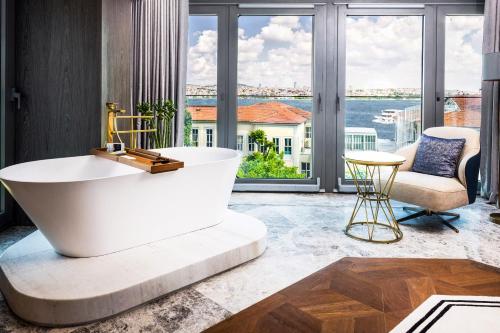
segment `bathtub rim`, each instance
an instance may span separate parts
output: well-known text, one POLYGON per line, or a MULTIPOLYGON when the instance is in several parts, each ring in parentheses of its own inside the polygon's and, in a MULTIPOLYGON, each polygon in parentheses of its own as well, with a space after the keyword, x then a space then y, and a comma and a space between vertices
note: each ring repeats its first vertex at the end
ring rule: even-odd
MULTIPOLYGON (((94 155, 79 155, 77 156, 71 156, 58 158, 37 160, 33 161, 24 162, 8 166, 0 170, 0 180, 5 187, 7 187, 4 182, 28 184, 66 184, 88 182, 109 179, 114 179, 133 175, 150 174, 144 170, 120 163, 125 169, 129 169, 129 171, 121 174, 95 177, 82 177, 79 179, 74 178, 70 179, 49 180, 20 179, 17 177, 11 177, 3 175, 10 169, 21 165, 32 164, 36 164, 37 162, 51 160, 59 160, 78 157, 93 157, 100 158, 94 155)), ((192 167, 196 167, 229 161, 242 158, 242 153, 239 151, 227 148, 215 147, 170 147, 166 148, 150 149, 153 151, 160 152, 165 149, 174 150, 182 149, 191 150, 208 150, 232 152, 234 156, 217 160, 193 163, 183 167, 183 169, 188 169, 192 167)), ((168 173, 175 172, 182 169, 167 172, 168 173)), ((106 161, 113 162, 110 159, 106 161)), ((157 175, 163 174, 162 172, 157 175)))

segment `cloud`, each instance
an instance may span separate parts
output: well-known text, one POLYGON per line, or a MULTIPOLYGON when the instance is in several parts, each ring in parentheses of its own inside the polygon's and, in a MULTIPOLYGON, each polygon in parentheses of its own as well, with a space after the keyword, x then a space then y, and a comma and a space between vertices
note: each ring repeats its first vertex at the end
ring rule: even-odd
POLYGON ((245 36, 245 31, 240 28, 238 34, 239 37, 238 42, 238 62, 243 63, 251 61, 257 61, 264 48, 264 40, 259 36, 250 37, 245 36))
POLYGON ((481 88, 481 83, 482 39, 482 34, 483 16, 449 16, 446 20, 445 61, 445 85, 447 90, 454 90, 477 91, 481 88))
MULTIPOLYGON (((238 29, 238 82, 243 84, 282 87, 291 87, 295 84, 310 87, 311 83, 312 59, 312 33, 307 31, 302 27, 298 16, 276 16, 270 18, 267 24, 261 27, 259 33, 247 37, 245 30, 241 28, 238 29)), ((188 84, 216 84, 217 52, 217 33, 211 29, 192 34, 197 38, 188 51, 188 84)))
MULTIPOLYGON (((356 88, 419 88, 421 84, 423 24, 421 17, 415 16, 400 17, 390 16, 370 17, 347 17, 346 62, 347 66, 346 75, 347 85, 356 88)), ((238 31, 238 83, 276 87, 306 86, 311 87, 312 65, 312 32, 303 28, 299 16, 277 16, 272 18, 250 37, 242 27, 238 31)), ((445 55, 446 59, 446 89, 476 90, 480 88, 481 67, 482 17, 474 16, 455 16, 447 18, 445 55)), ((212 30, 204 30, 194 34, 196 40, 188 50, 188 82, 194 84, 215 84, 217 68, 217 32, 212 30)))
POLYGON ((195 44, 188 49, 188 71, 187 73, 188 83, 193 84, 211 85, 216 84, 217 78, 217 32, 212 30, 205 30, 196 34, 197 40, 195 44))
POLYGON ((408 88, 420 88, 421 76, 422 36, 422 17, 400 17, 388 16, 372 17, 364 16, 362 17, 348 17, 346 23, 346 75, 347 85, 356 88, 391 88, 395 87, 408 88))
POLYGON ((263 27, 260 32, 259 37, 269 41, 292 42, 295 35, 295 31, 300 28, 300 21, 298 16, 275 16, 270 19, 269 25, 263 27))
POLYGON ((239 83, 256 86, 260 85, 270 87, 293 87, 293 85, 311 87, 312 61, 312 33, 305 30, 300 23, 300 16, 277 16, 271 18, 267 25, 263 26, 255 36, 247 37, 243 29, 239 34, 239 44, 238 77, 239 83), (247 47, 252 40, 255 44, 258 39, 260 48, 254 48, 255 52, 250 60, 247 47))
MULTIPOLYGON (((363 17, 347 19, 347 54, 346 58, 347 66, 346 77, 348 86, 355 88, 421 88, 422 22, 420 17, 397 17, 383 16, 381 17, 363 17)), ((447 16, 446 21, 445 62, 445 82, 447 90, 454 90, 479 91, 481 83, 482 16, 447 16)))

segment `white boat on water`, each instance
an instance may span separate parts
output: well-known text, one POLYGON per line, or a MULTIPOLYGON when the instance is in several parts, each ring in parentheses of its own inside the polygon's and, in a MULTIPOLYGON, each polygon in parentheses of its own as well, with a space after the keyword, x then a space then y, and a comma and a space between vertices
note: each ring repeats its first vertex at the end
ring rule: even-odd
POLYGON ((396 120, 397 115, 404 110, 398 109, 386 109, 382 111, 380 115, 376 115, 372 121, 372 122, 376 123, 385 124, 394 124, 396 120))

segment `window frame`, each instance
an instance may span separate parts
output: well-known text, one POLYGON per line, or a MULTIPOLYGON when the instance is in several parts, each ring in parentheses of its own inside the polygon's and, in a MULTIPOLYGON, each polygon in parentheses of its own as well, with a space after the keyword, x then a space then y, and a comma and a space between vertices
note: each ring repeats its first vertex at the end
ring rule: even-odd
POLYGON ((191 130, 191 145, 195 147, 198 147, 199 145, 199 128, 197 127, 193 127, 191 130), (194 131, 196 131, 196 142, 194 139, 195 135, 194 131), (193 144, 196 143, 196 145, 193 144))
POLYGON ((283 140, 284 144, 283 145, 283 149, 284 155, 285 157, 289 156, 291 158, 293 155, 293 138, 291 137, 284 137, 283 140), (290 144, 288 146, 287 144, 287 140, 290 140, 290 144), (289 148, 289 153, 287 153, 287 148, 289 148))
POLYGON ((247 143, 248 154, 255 152, 256 143, 254 139, 253 139, 249 136, 247 136, 248 140, 247 138, 248 145, 247 143))
MULTIPOLYGON (((343 157, 346 145, 345 132, 346 108, 346 83, 347 61, 346 46, 347 42, 346 35, 346 25, 347 17, 352 16, 412 16, 421 17, 422 23, 422 58, 425 54, 426 41, 425 38, 425 26, 426 22, 425 15, 425 8, 351 8, 347 5, 343 5, 339 7, 338 26, 338 56, 337 60, 338 76, 338 85, 337 98, 338 102, 337 117, 337 129, 336 144, 337 148, 336 165, 336 175, 337 181, 329 186, 338 189, 343 192, 355 192, 354 181, 345 178, 345 163, 343 157)), ((423 58, 422 59, 420 72, 421 74, 421 88, 422 122, 424 122, 425 115, 424 106, 425 66, 423 58)), ((357 135, 353 134, 351 143, 354 148, 363 147, 365 134, 357 135)))
POLYGON ((436 19, 436 44, 438 45, 436 55, 436 84, 435 113, 435 126, 444 126, 445 90, 445 64, 446 42, 446 16, 484 16, 484 6, 480 5, 472 6, 446 5, 442 5, 437 8, 436 19))
MULTIPOLYGON (((318 139, 324 131, 320 127, 324 122, 323 104, 320 96, 326 96, 325 92, 326 79, 324 73, 326 69, 326 51, 323 46, 326 42, 326 16, 327 8, 326 4, 320 4, 308 5, 307 8, 287 7, 286 3, 283 8, 243 8, 233 3, 213 5, 196 1, 190 3, 190 15, 218 15, 218 37, 217 88, 218 92, 217 113, 217 146, 236 149, 237 131, 237 89, 238 19, 240 15, 257 16, 271 16, 276 15, 283 16, 292 15, 313 17, 313 59, 311 72, 313 76, 312 83, 313 96, 312 127, 314 127, 311 151, 312 157, 312 169, 313 177, 309 179, 236 179, 237 183, 259 184, 266 183, 281 185, 293 184, 314 185, 315 189, 319 180, 314 178, 319 176, 323 169, 322 165, 324 142, 318 139)), ((259 190, 258 186, 254 189, 259 190)))
POLYGON ((208 128, 205 128, 205 147, 210 147, 208 148, 214 147, 214 139, 213 141, 214 133, 214 128, 210 127, 206 127, 208 128), (209 144, 210 142, 210 146, 209 144))
POLYGON ((226 98, 229 87, 229 83, 226 77, 229 70, 228 55, 226 51, 229 45, 228 31, 229 17, 229 10, 228 6, 222 5, 211 5, 207 6, 191 5, 189 7, 189 16, 217 16, 217 76, 216 80, 217 84, 217 101, 216 105, 217 111, 217 117, 216 122, 217 134, 215 142, 215 146, 220 147, 227 147, 226 135, 227 129, 227 111, 230 107, 226 98))
POLYGON ((304 135, 304 139, 312 139, 312 126, 308 125, 305 126, 304 135))
MULTIPOLYGON (((311 123, 312 127, 312 178, 295 180, 283 179, 237 179, 235 183, 247 186, 244 190, 302 191, 313 192, 323 189, 327 192, 340 191, 354 192, 354 185, 343 182, 339 172, 343 147, 339 147, 339 141, 344 142, 344 128, 345 120, 340 111, 346 103, 341 97, 345 89, 345 66, 341 65, 345 58, 345 14, 360 15, 416 15, 423 16, 422 118, 422 130, 444 123, 444 107, 437 102, 437 91, 442 81, 444 85, 444 68, 438 61, 439 53, 444 51, 444 39, 439 33, 439 25, 444 24, 443 13, 482 15, 484 10, 484 3, 480 0, 461 0, 455 4, 443 4, 430 0, 418 0, 409 5, 398 7, 396 1, 373 0, 368 3, 364 0, 355 0, 341 3, 331 2, 318 3, 311 0, 306 0, 288 7, 291 1, 281 0, 272 0, 272 5, 264 4, 259 9, 257 3, 251 0, 238 1, 242 4, 252 4, 251 8, 242 8, 233 0, 222 0, 213 5, 211 0, 190 0, 190 15, 218 15, 217 108, 217 146, 236 149, 237 141, 237 92, 238 16, 243 15, 306 15, 311 12, 314 17, 313 26, 313 115, 311 123)), ((247 143, 243 142, 244 151, 247 143)), ((403 5, 409 3, 402 0, 403 5)))
POLYGON ((236 150, 241 151, 243 151, 244 143, 244 136, 242 135, 237 135, 237 139, 236 150), (241 142, 239 142, 239 140, 241 137, 241 142))
MULTIPOLYGON (((313 22, 313 39, 312 66, 311 70, 312 76, 312 101, 313 105, 311 126, 316 127, 323 123, 319 118, 322 114, 321 96, 326 95, 323 93, 324 79, 323 73, 325 69, 325 56, 322 51, 318 52, 319 45, 326 37, 326 6, 322 4, 320 5, 315 5, 311 8, 286 8, 286 3, 283 8, 242 8, 236 5, 231 7, 233 8, 230 20, 232 26, 238 28, 238 20, 240 16, 312 16, 313 22)), ((312 172, 313 176, 309 179, 263 179, 241 178, 236 179, 236 183, 259 184, 263 183, 288 185, 295 184, 305 184, 315 185, 319 182, 317 178, 321 171, 322 159, 321 149, 321 140, 316 140, 313 136, 311 149, 312 159, 312 172)), ((238 36, 233 34, 233 40, 232 45, 229 50, 229 58, 235 60, 233 66, 234 72, 230 75, 229 80, 237 84, 238 36)), ((229 116, 229 126, 237 132, 237 118, 236 111, 229 116)), ((237 89, 233 88, 229 93, 229 99, 233 100, 232 105, 237 105, 237 89)), ((228 131, 228 147, 234 149, 231 143, 236 141, 235 136, 232 136, 232 131, 228 131)), ((313 135, 319 135, 323 132, 318 129, 313 131, 313 135)), ((259 186, 254 189, 259 191, 259 186)))
POLYGON ((310 178, 311 176, 311 169, 310 162, 301 162, 301 172, 303 175, 304 173, 306 178, 310 178), (305 168, 303 168, 304 165, 308 166, 305 168))
POLYGON ((274 149, 277 154, 281 153, 280 152, 280 148, 281 144, 280 145, 281 140, 280 137, 273 137, 272 140, 274 145, 274 149), (277 141, 277 145, 276 143, 277 141))

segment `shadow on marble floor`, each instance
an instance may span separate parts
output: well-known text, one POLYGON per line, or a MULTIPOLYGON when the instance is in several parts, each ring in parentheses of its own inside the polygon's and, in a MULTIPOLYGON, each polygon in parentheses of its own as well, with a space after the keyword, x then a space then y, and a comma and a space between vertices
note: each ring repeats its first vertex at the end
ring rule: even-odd
MULTIPOLYGON (((351 213, 355 200, 355 195, 335 194, 308 194, 234 193, 231 200, 231 209, 248 214, 262 220, 268 228, 268 248, 262 256, 252 261, 110 319, 84 326, 58 329, 45 329, 24 323, 12 315, 4 301, 0 298, 0 332, 198 332, 251 305, 329 264, 345 256, 364 257, 414 257, 469 258, 499 267, 500 261, 497 250, 500 245, 500 226, 488 221, 488 214, 495 209, 480 199, 475 204, 454 211, 461 213, 461 218, 453 224, 461 231, 457 234, 432 218, 424 217, 401 226, 404 236, 400 242, 392 244, 372 244, 350 239, 344 235, 343 229, 351 213)), ((0 234, 0 252, 36 229, 28 227, 14 227, 0 234)), ((402 204, 395 202, 394 206, 397 217, 404 216, 402 204)))

